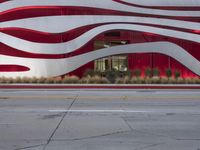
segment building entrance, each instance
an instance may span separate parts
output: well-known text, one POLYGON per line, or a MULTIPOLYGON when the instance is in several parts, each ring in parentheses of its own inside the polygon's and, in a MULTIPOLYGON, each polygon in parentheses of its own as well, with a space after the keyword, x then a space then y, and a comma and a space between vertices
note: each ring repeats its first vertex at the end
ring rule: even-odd
MULTIPOLYGON (((126 55, 118 55, 116 56, 111 56, 103 58, 96 60, 95 59, 94 65, 94 69, 97 71, 104 72, 110 70, 114 70, 123 72, 128 70, 128 56, 126 55)), ((99 49, 106 48, 119 45, 123 45, 127 43, 127 41, 97 41, 94 43, 95 49, 95 50, 99 49)))

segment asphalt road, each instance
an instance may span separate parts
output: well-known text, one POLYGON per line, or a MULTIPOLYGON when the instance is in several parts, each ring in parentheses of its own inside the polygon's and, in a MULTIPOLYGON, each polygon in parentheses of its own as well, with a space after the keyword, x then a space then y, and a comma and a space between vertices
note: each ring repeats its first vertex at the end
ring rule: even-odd
POLYGON ((17 90, 0 89, 0 150, 200 150, 200 91, 198 90, 133 90, 44 90, 17 90))

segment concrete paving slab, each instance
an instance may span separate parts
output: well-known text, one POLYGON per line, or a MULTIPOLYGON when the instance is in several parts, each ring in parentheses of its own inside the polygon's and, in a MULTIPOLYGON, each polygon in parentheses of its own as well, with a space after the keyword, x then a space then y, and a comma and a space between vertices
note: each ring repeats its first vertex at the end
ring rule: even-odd
POLYGON ((199 124, 200 120, 200 115, 198 114, 194 115, 188 114, 175 114, 171 113, 173 114, 160 115, 156 115, 154 114, 131 116, 124 118, 129 125, 135 130, 150 133, 156 133, 157 135, 161 135, 170 137, 176 139, 191 139, 189 140, 196 139, 200 139, 200 128, 199 124))
POLYGON ((59 121, 61 116, 54 117, 53 119, 49 118, 53 115, 51 114, 46 114, 48 113, 43 114, 39 113, 14 113, 16 114, 10 113, 1 113, 0 118, 0 149, 5 150, 9 150, 16 149, 24 147, 29 147, 29 146, 45 144, 51 133, 54 129, 59 121))
POLYGON ((23 149, 21 150, 43 150, 44 148, 44 146, 29 146, 31 147, 26 147, 23 149))
POLYGON ((147 147, 143 150, 199 150, 200 148, 200 141, 172 141, 174 142, 165 143, 161 145, 156 145, 152 147, 147 147))
POLYGON ((93 137, 88 139, 88 138, 79 139, 73 140, 54 140, 49 143, 46 150, 73 150, 81 149, 82 150, 137 150, 156 145, 162 144, 166 142, 171 142, 171 139, 167 137, 158 136, 156 135, 138 132, 133 130, 134 131, 129 131, 118 133, 101 136, 93 137))
POLYGON ((149 144, 137 143, 133 143, 123 142, 125 143, 119 142, 93 142, 95 141, 89 142, 91 141, 83 142, 70 142, 64 141, 60 142, 56 141, 58 142, 51 142, 46 149, 47 150, 133 150, 143 146, 147 146, 149 144))

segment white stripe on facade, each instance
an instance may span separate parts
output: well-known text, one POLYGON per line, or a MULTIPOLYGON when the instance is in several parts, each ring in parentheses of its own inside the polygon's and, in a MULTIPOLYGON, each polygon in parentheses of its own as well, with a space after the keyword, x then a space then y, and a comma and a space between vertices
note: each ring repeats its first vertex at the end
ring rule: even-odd
POLYGON ((147 17, 138 17, 118 16, 107 16, 93 15, 79 16, 76 15, 72 16, 58 16, 40 17, 23 19, 11 21, 4 22, 0 23, 0 28, 11 28, 13 27, 29 29, 37 31, 52 33, 60 33, 64 32, 80 27, 88 25, 96 24, 101 23, 115 23, 119 22, 128 23, 142 23, 147 24, 160 25, 172 27, 194 30, 199 30, 200 28, 200 23, 187 21, 174 20, 170 19, 155 18, 147 17))
POLYGON ((175 38, 187 40, 200 43, 200 35, 178 31, 173 30, 154 27, 140 25, 120 24, 110 24, 108 25, 103 25, 95 28, 70 41, 63 43, 37 43, 28 41, 21 39, 2 33, 0 33, 0 40, 5 44, 13 48, 27 52, 35 53, 50 54, 60 54, 72 52, 78 49, 87 43, 96 36, 106 31, 115 30, 127 30, 134 31, 149 32, 160 35, 167 36, 175 38))
POLYGON ((0 60, 0 65, 5 64, 15 64, 24 66, 25 65, 31 69, 30 71, 22 72, 2 72, 1 74, 2 76, 11 77, 22 77, 26 76, 31 77, 44 77, 59 76, 70 72, 75 70, 85 64, 94 60, 105 57, 113 55, 121 54, 134 53, 159 53, 164 54, 170 56, 184 65, 192 71, 197 74, 200 75, 200 62, 190 54, 180 47, 175 44, 167 42, 154 42, 150 43, 146 43, 132 44, 107 48, 90 52, 80 55, 68 58, 62 59, 37 59, 23 58, 0 55, 1 59, 0 60))

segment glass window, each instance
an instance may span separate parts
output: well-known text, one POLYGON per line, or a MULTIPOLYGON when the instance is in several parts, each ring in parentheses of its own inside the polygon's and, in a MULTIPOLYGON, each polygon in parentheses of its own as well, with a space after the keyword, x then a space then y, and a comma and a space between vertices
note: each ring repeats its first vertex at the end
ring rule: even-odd
POLYGON ((127 56, 121 56, 123 55, 119 56, 113 56, 112 59, 112 69, 114 69, 120 71, 127 71, 127 66, 128 68, 127 64, 128 64, 127 60, 127 56))
MULTIPOLYGON (((99 59, 95 61, 95 70, 102 72, 105 72, 107 70, 112 70, 123 71, 127 71, 128 69, 128 64, 127 55, 118 55, 116 56, 111 56, 104 58, 99 59)), ((115 46, 125 44, 128 42, 126 41, 109 41, 111 42, 105 41, 107 42, 101 41, 96 41, 94 47, 95 45, 95 49, 99 49, 107 47, 115 46)))

